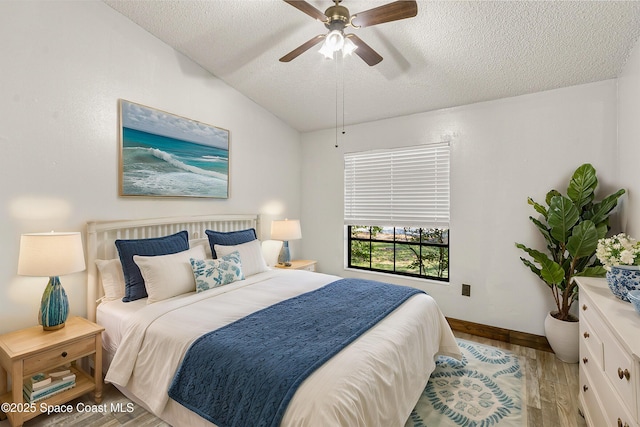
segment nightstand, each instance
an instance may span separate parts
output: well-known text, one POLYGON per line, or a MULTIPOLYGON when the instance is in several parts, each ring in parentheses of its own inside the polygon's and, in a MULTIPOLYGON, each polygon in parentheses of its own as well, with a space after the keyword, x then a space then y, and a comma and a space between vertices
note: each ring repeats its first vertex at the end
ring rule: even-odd
POLYGON ((305 270, 315 272, 316 270, 316 265, 317 261, 311 260, 291 260, 291 266, 285 266, 282 264, 276 264, 274 267, 284 269, 305 270))
POLYGON ((20 426, 26 421, 37 416, 51 406, 63 404, 93 390, 95 403, 100 403, 102 399, 102 347, 101 334, 104 328, 81 317, 73 317, 68 319, 64 328, 53 331, 44 331, 41 325, 5 334, 0 336, 0 393, 8 392, 0 396, 0 402, 4 411, 13 427, 20 426), (23 380, 40 372, 47 372, 69 363, 76 376, 76 385, 72 388, 32 404, 26 403, 23 397, 23 380), (92 356, 94 373, 92 377, 78 366, 75 361, 88 356, 92 356), (12 388, 8 389, 7 374, 12 378, 12 388))

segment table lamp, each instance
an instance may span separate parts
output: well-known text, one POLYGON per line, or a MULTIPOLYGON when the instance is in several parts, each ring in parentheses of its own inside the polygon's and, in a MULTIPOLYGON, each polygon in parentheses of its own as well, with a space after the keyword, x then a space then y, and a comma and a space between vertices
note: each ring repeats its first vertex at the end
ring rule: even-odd
POLYGON ((49 281, 42 296, 38 319, 44 330, 53 330, 63 328, 68 315, 69 305, 67 296, 60 282, 59 276, 82 271, 86 268, 81 236, 80 232, 51 232, 49 233, 30 233, 21 235, 18 271, 18 275, 49 277, 49 281))
POLYGON ((301 229, 299 220, 290 220, 287 219, 283 220, 276 220, 272 221, 271 230, 271 238, 274 240, 280 240, 284 242, 277 262, 286 266, 291 266, 291 261, 288 241, 292 240, 301 239, 301 229))

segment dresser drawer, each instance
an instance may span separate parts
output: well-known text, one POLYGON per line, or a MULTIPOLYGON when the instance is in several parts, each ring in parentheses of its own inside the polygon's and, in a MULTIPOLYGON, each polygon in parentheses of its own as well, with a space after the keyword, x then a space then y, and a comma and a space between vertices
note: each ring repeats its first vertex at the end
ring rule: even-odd
POLYGON ((93 353, 96 351, 96 341, 95 336, 91 336, 61 345, 31 356, 24 359, 23 371, 23 375, 27 376, 63 365, 70 362, 93 353))
POLYGON ((634 400, 634 383, 636 379, 635 365, 629 354, 624 350, 613 336, 607 334, 603 336, 604 352, 604 368, 606 377, 616 390, 626 407, 636 409, 636 403, 634 400))
POLYGON ((583 405, 582 409, 589 427, 597 427, 606 426, 605 415, 604 409, 601 404, 596 393, 596 388, 592 381, 587 369, 582 363, 579 371, 580 391, 581 401, 583 405))
POLYGON ((620 400, 613 396, 609 396, 605 405, 606 421, 602 426, 610 426, 633 427, 638 426, 635 422, 635 417, 631 414, 629 412, 627 408, 620 400))
POLYGON ((620 400, 605 377, 592 369, 588 369, 583 363, 580 367, 580 391, 584 404, 583 412, 588 413, 588 419, 591 427, 609 426, 636 427, 634 417, 620 400))
MULTIPOLYGON (((598 364, 598 359, 587 346, 586 342, 584 339, 580 341, 580 359, 579 361, 581 373, 580 371, 581 376, 583 371, 589 374, 589 378, 592 379, 603 375, 603 370, 602 365, 598 364)), ((582 376, 581 379, 582 382, 582 376)))
POLYGON ((583 349, 589 353, 589 363, 596 364, 598 365, 599 369, 604 369, 604 354, 603 343, 596 329, 591 322, 599 322, 599 318, 593 310, 588 314, 581 310, 580 323, 580 336, 581 358, 583 358, 583 349))

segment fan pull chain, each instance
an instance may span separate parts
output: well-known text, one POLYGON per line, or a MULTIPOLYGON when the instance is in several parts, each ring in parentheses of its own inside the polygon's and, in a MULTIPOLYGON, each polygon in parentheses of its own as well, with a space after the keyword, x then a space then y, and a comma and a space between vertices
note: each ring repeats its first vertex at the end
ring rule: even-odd
POLYGON ((338 103, 339 99, 338 94, 338 58, 337 51, 334 52, 335 66, 335 74, 336 80, 335 78, 336 85, 335 89, 336 89, 336 99, 335 122, 336 124, 335 129, 335 148, 338 148, 338 118, 339 112, 338 114, 339 108, 338 103))
MULTIPOLYGON (((342 76, 342 135, 344 136, 346 132, 344 127, 345 125, 345 93, 344 72, 344 62, 342 62, 341 72, 342 76)), ((344 58, 340 61, 344 61, 344 58)))
POLYGON ((338 148, 339 132, 338 130, 340 126, 339 117, 339 103, 340 105, 339 86, 342 92, 342 99, 341 112, 342 114, 341 131, 342 136, 346 134, 345 127, 345 94, 344 71, 344 60, 339 54, 338 56, 339 51, 334 52, 336 85, 336 108, 335 115, 336 113, 335 122, 335 147, 338 148), (341 81, 341 88, 340 86, 341 81))

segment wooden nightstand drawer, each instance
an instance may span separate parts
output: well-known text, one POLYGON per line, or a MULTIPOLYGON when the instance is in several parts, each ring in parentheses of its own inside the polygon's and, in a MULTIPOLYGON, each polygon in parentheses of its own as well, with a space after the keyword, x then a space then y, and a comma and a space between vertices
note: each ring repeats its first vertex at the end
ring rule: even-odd
POLYGON ((23 372, 24 376, 30 376, 36 373, 51 369, 65 364, 95 352, 96 346, 96 342, 95 337, 91 336, 53 348, 24 359, 24 363, 23 372))

